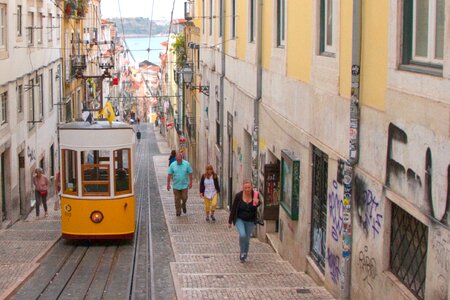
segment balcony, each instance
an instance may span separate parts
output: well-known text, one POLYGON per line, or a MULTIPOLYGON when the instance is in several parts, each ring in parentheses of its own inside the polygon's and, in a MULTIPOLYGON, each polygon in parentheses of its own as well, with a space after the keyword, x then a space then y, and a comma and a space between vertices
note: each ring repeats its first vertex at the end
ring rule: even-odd
POLYGON ((86 55, 71 55, 70 60, 70 77, 71 79, 76 78, 83 75, 83 71, 87 68, 86 61, 86 55))

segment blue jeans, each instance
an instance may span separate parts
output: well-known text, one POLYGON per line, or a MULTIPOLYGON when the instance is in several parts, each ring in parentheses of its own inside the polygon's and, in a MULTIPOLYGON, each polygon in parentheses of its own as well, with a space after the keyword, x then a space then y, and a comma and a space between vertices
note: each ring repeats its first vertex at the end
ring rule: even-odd
POLYGON ((255 227, 255 223, 253 222, 243 221, 242 219, 238 218, 236 220, 235 226, 238 232, 239 232, 239 236, 240 254, 247 254, 249 250, 249 244, 251 236, 252 233, 255 227))

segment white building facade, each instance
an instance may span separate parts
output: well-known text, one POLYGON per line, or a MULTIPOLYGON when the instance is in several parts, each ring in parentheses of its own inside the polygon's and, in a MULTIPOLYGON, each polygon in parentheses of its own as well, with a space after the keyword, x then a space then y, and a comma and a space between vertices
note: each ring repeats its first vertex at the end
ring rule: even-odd
POLYGON ((0 71, 0 97, 1 101, 0 110, 0 162, 1 172, 0 177, 1 219, 0 228, 9 226, 19 219, 27 216, 34 202, 34 191, 32 183, 32 175, 35 168, 41 167, 49 178, 53 178, 58 167, 58 151, 57 128, 60 98, 62 91, 61 74, 62 70, 61 49, 61 18, 63 14, 52 1, 34 0, 0 0, 0 71))

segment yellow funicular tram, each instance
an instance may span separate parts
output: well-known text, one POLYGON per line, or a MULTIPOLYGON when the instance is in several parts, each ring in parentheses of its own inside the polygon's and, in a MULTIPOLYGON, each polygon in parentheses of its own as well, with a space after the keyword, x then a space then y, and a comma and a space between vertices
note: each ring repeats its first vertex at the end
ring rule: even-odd
POLYGON ((74 122, 61 125, 59 129, 60 142, 61 176, 61 217, 62 237, 69 239, 133 239, 135 228, 135 202, 133 180, 133 167, 135 136, 134 129, 126 123, 116 122, 99 121, 91 125, 87 122, 74 122))

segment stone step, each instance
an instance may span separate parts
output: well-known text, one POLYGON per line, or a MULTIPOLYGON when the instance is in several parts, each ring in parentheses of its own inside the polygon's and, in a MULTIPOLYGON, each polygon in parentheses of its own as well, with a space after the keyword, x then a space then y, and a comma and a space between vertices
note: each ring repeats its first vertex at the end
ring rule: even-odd
MULTIPOLYGON (((180 254, 208 254, 221 253, 223 254, 234 253, 238 254, 240 250, 239 251, 239 246, 237 238, 233 241, 220 243, 180 243, 172 242, 173 251, 180 254)), ((255 242, 250 244, 250 251, 249 255, 252 255, 254 253, 273 253, 273 249, 267 244, 255 242)))
MULTIPOLYGON (((233 254, 225 253, 227 254, 219 253, 212 253, 210 254, 179 254, 175 257, 177 262, 190 262, 194 263, 194 262, 214 264, 220 261, 224 263, 228 263, 233 264, 236 262, 238 253, 231 253, 233 254)), ((284 261, 279 255, 272 253, 251 253, 252 261, 264 263, 268 261, 284 261)))
POLYGON ((280 300, 286 299, 293 300, 311 299, 315 300, 328 299, 335 299, 324 289, 316 287, 312 287, 310 288, 280 288, 276 289, 272 288, 266 288, 250 289, 246 288, 224 289, 182 289, 183 299, 209 299, 213 300, 220 299, 246 299, 271 300, 275 299, 280 300))
POLYGON ((297 273, 293 267, 288 262, 282 261, 268 261, 264 263, 252 259, 254 258, 250 255, 245 263, 240 262, 237 254, 235 261, 231 263, 227 261, 218 261, 214 263, 184 262, 180 262, 172 263, 173 270, 177 275, 186 274, 233 274, 256 273, 260 274, 263 273, 277 274, 284 273, 297 273))
POLYGON ((263 288, 307 288, 309 289, 317 286, 310 277, 300 272, 298 273, 272 273, 268 274, 262 273, 226 274, 180 274, 179 278, 181 287, 185 289, 209 289, 232 288, 246 288, 250 289, 263 288))

